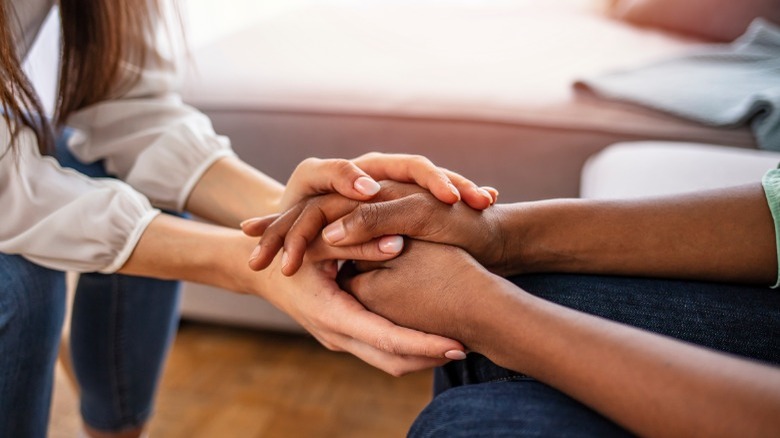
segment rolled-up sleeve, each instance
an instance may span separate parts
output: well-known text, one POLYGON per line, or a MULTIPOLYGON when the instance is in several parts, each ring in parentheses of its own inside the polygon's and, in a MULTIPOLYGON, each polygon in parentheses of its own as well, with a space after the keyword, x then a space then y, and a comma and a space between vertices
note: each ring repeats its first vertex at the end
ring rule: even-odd
POLYGON ((140 78, 133 86, 116 98, 95 104, 79 110, 69 118, 68 123, 78 131, 72 138, 69 146, 74 155, 86 163, 104 160, 108 172, 123 180, 148 197, 156 207, 178 211, 182 211, 193 188, 205 171, 220 158, 233 155, 229 140, 216 134, 208 118, 197 110, 183 103, 177 91, 180 87, 181 77, 176 71, 176 56, 163 50, 172 47, 161 38, 168 32, 159 32, 162 36, 149 47, 150 53, 143 68, 127 64, 123 69, 127 74, 140 70, 140 78))
MULTIPOLYGON (((59 270, 111 273, 121 268, 129 257, 147 226, 159 213, 145 197, 120 181, 109 179, 91 179, 77 172, 62 168, 52 157, 42 157, 38 152, 35 136, 25 128, 17 138, 15 150, 6 150, 0 159, 0 204, 4 209, 0 229, 0 252, 20 255, 40 265, 59 270)), ((9 138, 7 126, 3 122, 0 126, 0 141, 7 146, 9 138)))
POLYGON ((767 172, 762 179, 762 184, 772 216, 774 221, 776 248, 778 260, 778 275, 777 280, 773 288, 780 288, 780 169, 774 169, 767 172))

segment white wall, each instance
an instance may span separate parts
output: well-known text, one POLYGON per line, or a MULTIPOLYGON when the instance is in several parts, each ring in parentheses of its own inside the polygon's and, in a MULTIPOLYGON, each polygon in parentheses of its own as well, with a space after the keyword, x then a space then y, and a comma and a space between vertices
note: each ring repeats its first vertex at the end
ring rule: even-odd
POLYGON ((60 31, 58 10, 54 8, 46 20, 35 42, 23 64, 23 68, 32 82, 42 101, 47 115, 51 116, 53 112, 56 93, 59 61, 59 45, 60 31))

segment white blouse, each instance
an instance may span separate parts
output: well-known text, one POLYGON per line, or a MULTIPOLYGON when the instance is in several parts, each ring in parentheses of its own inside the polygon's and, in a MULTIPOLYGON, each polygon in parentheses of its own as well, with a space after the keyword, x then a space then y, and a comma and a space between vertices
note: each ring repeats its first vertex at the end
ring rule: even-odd
MULTIPOLYGON (((4 210, 0 222, 0 252, 20 255, 38 264, 58 270, 111 273, 123 266, 149 222, 160 212, 155 207, 181 211, 193 187, 210 165, 220 158, 233 154, 227 138, 216 135, 207 117, 182 102, 176 91, 180 79, 175 70, 175 57, 162 49, 168 47, 163 41, 151 49, 160 57, 150 56, 146 66, 124 65, 127 70, 141 70, 140 80, 134 87, 118 98, 81 109, 69 118, 68 125, 77 129, 68 146, 80 161, 88 163, 103 159, 108 172, 122 180, 92 179, 71 170, 61 168, 54 158, 40 156, 35 136, 30 129, 22 129, 15 150, 9 150, 10 133, 4 122, 0 121, 0 203, 4 210)), ((13 0, 21 29, 14 29, 18 51, 25 55, 53 4, 53 0, 13 0)))

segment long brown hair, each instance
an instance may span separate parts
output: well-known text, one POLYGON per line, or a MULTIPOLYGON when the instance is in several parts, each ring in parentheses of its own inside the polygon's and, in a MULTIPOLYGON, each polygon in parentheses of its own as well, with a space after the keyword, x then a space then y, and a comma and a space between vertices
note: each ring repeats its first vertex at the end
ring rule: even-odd
MULTIPOLYGON (((161 13, 161 8, 157 0, 59 0, 59 9, 62 26, 61 59, 58 96, 56 104, 55 124, 59 126, 75 111, 108 98, 132 85, 140 76, 140 69, 121 69, 124 63, 142 67, 148 55, 147 45, 151 39, 155 21, 161 13)), ((19 55, 16 51, 10 26, 16 18, 13 14, 12 0, 0 0, 0 89, 0 102, 4 111, 3 115, 10 129, 12 147, 21 125, 31 128, 36 134, 41 152, 46 153, 52 150, 54 134, 51 125, 44 115, 43 107, 31 83, 22 70, 19 55)))

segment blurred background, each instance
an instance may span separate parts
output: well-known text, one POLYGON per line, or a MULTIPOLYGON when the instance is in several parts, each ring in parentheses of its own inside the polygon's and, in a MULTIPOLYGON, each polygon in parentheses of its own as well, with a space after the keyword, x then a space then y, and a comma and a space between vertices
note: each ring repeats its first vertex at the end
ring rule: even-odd
MULTIPOLYGON (((615 175, 628 179, 664 168, 676 159, 674 154, 659 153, 592 164, 593 157, 611 144, 636 140, 704 144, 737 156, 757 154, 755 138, 747 126, 718 127, 682 119, 662 112, 595 95, 573 84, 610 72, 626 70, 730 40, 741 34, 767 1, 727 2, 716 0, 677 1, 668 0, 320 0, 189 0, 181 2, 190 55, 182 60, 182 98, 211 117, 216 131, 231 138, 235 150, 244 160, 283 182, 298 162, 310 156, 351 158, 370 151, 416 153, 500 191, 501 203, 578 196, 589 187, 626 188, 615 175)), ((150 435, 163 437, 356 436, 401 436, 430 398, 430 371, 394 379, 349 356, 325 350, 288 317, 259 299, 186 283, 182 305, 183 321, 164 376, 150 435)), ((54 99, 58 24, 52 15, 25 65, 47 103, 54 99)), ((79 427, 77 396, 59 367, 50 432, 53 437, 73 437, 79 427)), ((700 160, 700 153, 694 151, 678 163, 700 160)), ((760 166, 777 158, 762 156, 760 166)))

